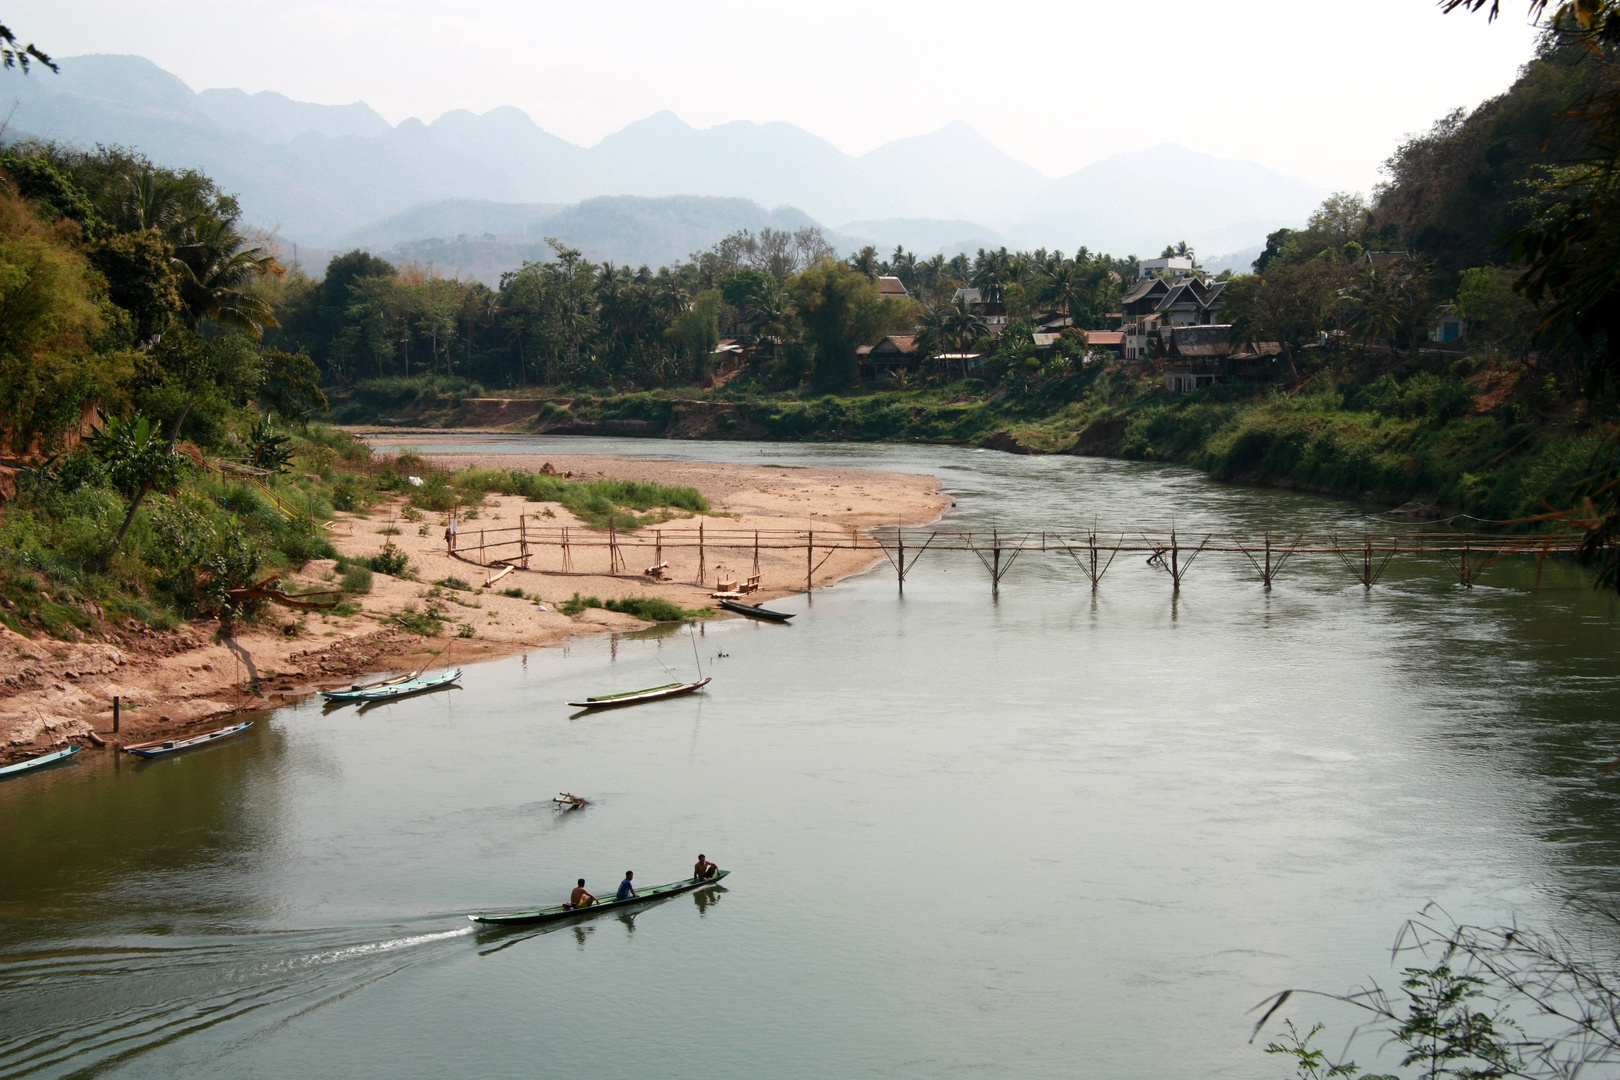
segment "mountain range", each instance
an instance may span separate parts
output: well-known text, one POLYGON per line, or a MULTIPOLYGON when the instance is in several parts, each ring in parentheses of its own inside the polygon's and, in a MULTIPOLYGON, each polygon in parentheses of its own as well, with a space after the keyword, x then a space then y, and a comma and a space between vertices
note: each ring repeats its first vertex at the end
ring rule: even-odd
POLYGON ((823 223, 836 240, 875 244, 886 251, 899 242, 923 255, 1001 244, 1149 255, 1168 242, 1186 240, 1203 251, 1236 251, 1263 242, 1266 231, 1302 221, 1325 192, 1263 166, 1198 154, 1174 144, 1110 157, 1055 181, 1002 152, 964 123, 892 142, 857 157, 792 124, 735 122, 697 130, 667 111, 635 122, 586 149, 549 134, 518 108, 449 112, 428 124, 412 118, 393 126, 363 102, 337 107, 300 102, 270 91, 194 90, 141 56, 94 55, 61 59, 61 71, 0 72, 0 91, 14 102, 3 137, 131 146, 163 166, 200 168, 240 198, 248 220, 312 251, 367 245, 394 249, 420 241, 497 243, 512 251, 477 255, 481 277, 519 248, 540 250, 541 235, 563 236, 596 258, 656 265, 683 257, 737 228, 823 223))

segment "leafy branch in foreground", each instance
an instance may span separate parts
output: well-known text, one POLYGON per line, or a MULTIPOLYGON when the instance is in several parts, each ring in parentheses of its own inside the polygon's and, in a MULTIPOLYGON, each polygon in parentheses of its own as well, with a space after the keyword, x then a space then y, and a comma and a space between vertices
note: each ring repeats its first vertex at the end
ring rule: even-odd
POLYGON ((31 43, 24 45, 19 43, 13 32, 4 25, 0 25, 0 63, 6 70, 18 66, 25 74, 29 72, 31 63, 37 61, 54 72, 59 72, 59 67, 51 58, 31 43))
MULTIPOLYGON (((1402 928, 1391 954, 1395 957, 1420 955, 1426 963, 1404 968, 1400 993, 1374 985, 1344 994, 1292 989, 1273 995, 1255 1008, 1265 1010, 1250 1039, 1297 993, 1318 996, 1360 1008, 1404 1050, 1402 1066, 1418 1065, 1421 1080, 1455 1077, 1477 1080, 1500 1077, 1571 1080, 1591 1066, 1620 1066, 1620 968, 1615 957, 1598 958, 1563 934, 1510 926, 1483 927, 1457 923, 1432 903, 1402 928), (1528 1033, 1512 1016, 1516 1012, 1534 1018, 1535 1035, 1528 1033)), ((1285 1034, 1266 1051, 1294 1056, 1300 1078, 1361 1076, 1363 1080, 1387 1080, 1356 1073, 1354 1063, 1333 1066, 1308 1043, 1322 1028, 1319 1024, 1302 1038, 1290 1021, 1285 1034)), ((1620 912, 1587 904, 1581 911, 1610 931, 1620 929, 1620 912)))

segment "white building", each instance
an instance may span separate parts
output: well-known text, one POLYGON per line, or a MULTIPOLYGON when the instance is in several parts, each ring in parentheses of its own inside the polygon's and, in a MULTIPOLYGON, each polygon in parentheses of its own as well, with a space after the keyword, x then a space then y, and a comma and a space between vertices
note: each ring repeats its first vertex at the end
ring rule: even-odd
POLYGON ((1143 278, 1152 277, 1162 273, 1167 273, 1173 276, 1190 275, 1194 270, 1192 258, 1184 256, 1170 256, 1158 258, 1141 260, 1139 264, 1138 277, 1143 278))

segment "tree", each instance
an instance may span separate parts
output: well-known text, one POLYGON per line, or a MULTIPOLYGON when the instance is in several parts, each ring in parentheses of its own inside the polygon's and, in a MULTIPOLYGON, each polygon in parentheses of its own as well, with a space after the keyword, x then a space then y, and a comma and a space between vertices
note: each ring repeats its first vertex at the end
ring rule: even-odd
POLYGON ((133 321, 136 341, 148 343, 185 309, 174 268, 174 250, 157 229, 144 229, 115 235, 91 248, 90 261, 107 278, 109 299, 129 313, 133 321))
POLYGON ((306 425, 309 414, 323 410, 327 407, 327 399, 320 387, 320 370, 308 353, 301 349, 295 353, 273 348, 262 350, 263 365, 258 397, 267 414, 279 416, 284 422, 306 425))
POLYGON ((111 545, 111 553, 118 551, 146 495, 153 490, 168 491, 177 486, 185 474, 187 460, 173 451, 173 435, 166 441, 162 438, 161 425, 152 424, 146 417, 138 415, 128 420, 116 417, 104 418, 104 427, 86 440, 90 451, 106 465, 111 484, 131 501, 128 512, 111 545))
POLYGON ((700 384, 708 378, 707 363, 719 341, 718 320, 723 301, 719 290, 705 290, 696 296, 687 311, 677 318, 670 329, 673 336, 679 343, 687 362, 691 380, 700 384))
POLYGON ((913 304, 881 298, 874 283, 844 262, 826 259, 799 274, 792 283, 794 305, 804 326, 806 339, 815 348, 810 381, 821 392, 843 391, 854 385, 858 376, 856 347, 875 341, 885 333, 905 324, 914 308, 913 304))
POLYGON ((850 258, 849 262, 851 267, 862 274, 870 280, 875 279, 879 271, 879 258, 876 247, 867 244, 855 255, 850 258))
POLYGON ((1314 341, 1326 327, 1346 274, 1344 265, 1327 260, 1314 259, 1306 262, 1272 266, 1263 274, 1246 275, 1230 279, 1225 294, 1235 336, 1241 340, 1278 341, 1296 374, 1299 350, 1314 341))
POLYGON ((24 453, 37 437, 46 439, 78 421, 80 404, 87 396, 109 388, 128 372, 127 358, 95 358, 90 343, 106 322, 93 294, 95 274, 83 256, 36 217, 24 201, 0 193, 0 438, 10 442, 11 448, 24 453))
POLYGON ((237 232, 232 221, 210 216, 198 216, 187 223, 182 241, 175 245, 175 262, 185 323, 195 331, 206 317, 220 324, 245 330, 255 338, 262 337, 265 327, 278 325, 268 302, 251 290, 257 279, 280 270, 272 255, 237 232))
POLYGON ((59 72, 58 65, 47 55, 31 43, 24 45, 19 43, 13 32, 4 25, 0 25, 0 58, 5 69, 20 67, 25 74, 29 72, 31 61, 37 61, 54 72, 59 72))
POLYGON ((1348 312, 1346 326, 1366 344, 1383 338, 1393 344, 1404 342, 1415 360, 1421 344, 1428 334, 1436 309, 1430 269, 1421 259, 1411 257, 1386 265, 1363 265, 1340 297, 1348 312))

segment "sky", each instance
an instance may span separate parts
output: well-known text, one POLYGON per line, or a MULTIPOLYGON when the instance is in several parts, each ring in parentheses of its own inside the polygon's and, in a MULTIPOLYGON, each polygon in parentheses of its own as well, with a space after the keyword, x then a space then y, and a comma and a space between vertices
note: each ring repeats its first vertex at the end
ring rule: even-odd
POLYGON ((149 58, 197 90, 230 86, 327 104, 365 101, 391 122, 515 105, 552 133, 587 147, 635 120, 668 109, 698 128, 736 120, 793 122, 854 155, 961 119, 1012 156, 1055 178, 1113 154, 1171 142, 1217 156, 1255 161, 1330 189, 1370 191, 1381 164, 1402 140, 1455 107, 1473 105, 1505 89, 1534 46, 1524 0, 1504 0, 1504 17, 1489 26, 1482 14, 1442 14, 1433 0, 1091 0, 724 2, 496 0, 332 0, 322 3, 215 0, 10 0, 4 20, 18 36, 57 56, 125 52, 149 58))

